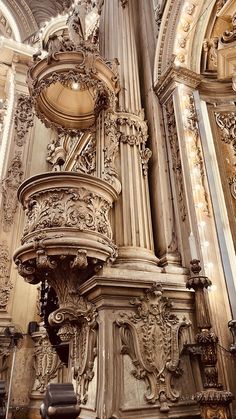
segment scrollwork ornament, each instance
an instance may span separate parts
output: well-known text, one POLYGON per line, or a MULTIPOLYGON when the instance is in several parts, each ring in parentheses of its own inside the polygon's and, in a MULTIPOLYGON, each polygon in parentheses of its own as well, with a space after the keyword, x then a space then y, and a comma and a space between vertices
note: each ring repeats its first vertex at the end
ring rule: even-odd
POLYGON ((215 112, 215 115, 216 123, 219 128, 221 135, 221 139, 225 144, 229 144, 233 148, 234 154, 235 156, 236 154, 236 114, 235 112, 231 112, 223 113, 215 112))
POLYGON ((8 168, 6 176, 2 181, 3 205, 3 227, 5 231, 9 231, 10 228, 14 220, 14 217, 18 207, 17 194, 17 190, 22 181, 23 173, 22 167, 21 152, 17 152, 13 158, 8 168))
POLYGON ((129 355, 135 368, 132 374, 138 379, 146 380, 148 390, 145 396, 148 403, 153 403, 160 402, 160 411, 165 412, 169 411, 168 401, 177 401, 179 394, 171 388, 170 378, 177 371, 180 359, 179 348, 179 335, 180 329, 190 324, 185 318, 181 321, 171 311, 171 302, 164 296, 160 285, 156 284, 152 288, 147 290, 143 296, 135 298, 130 302, 134 308, 134 312, 127 314, 123 314, 117 321, 120 331, 122 346, 122 353, 129 355))
POLYGON ((0 308, 2 309, 6 309, 9 300, 10 292, 13 286, 12 282, 10 280, 10 259, 8 247, 5 241, 4 243, 0 243, 0 308))
POLYGON ((34 338, 35 340, 35 347, 33 357, 34 360, 35 380, 33 387, 33 391, 38 391, 41 393, 45 393, 48 383, 55 379, 57 375, 60 368, 62 368, 62 364, 57 354, 55 349, 52 347, 47 335, 44 334, 38 338, 34 338))
POLYGON ((17 146, 22 147, 26 140, 26 136, 33 125, 34 113, 32 109, 32 102, 30 97, 26 95, 22 94, 18 97, 18 99, 17 104, 14 121, 15 129, 15 141, 17 145, 17 146))

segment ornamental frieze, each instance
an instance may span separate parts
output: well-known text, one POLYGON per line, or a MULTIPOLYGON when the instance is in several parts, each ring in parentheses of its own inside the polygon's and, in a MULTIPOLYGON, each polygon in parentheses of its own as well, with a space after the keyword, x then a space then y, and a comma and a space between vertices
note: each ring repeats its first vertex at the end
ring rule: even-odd
POLYGON ((53 189, 48 192, 40 192, 31 196, 27 204, 27 221, 24 230, 24 236, 36 230, 40 231, 46 228, 63 227, 72 227, 82 231, 88 230, 100 233, 112 239, 112 232, 108 216, 111 205, 102 197, 93 192, 89 191, 82 187, 77 189, 58 188, 54 190, 53 189))
POLYGON ((147 387, 145 397, 147 402, 153 404, 159 401, 160 405, 160 412, 169 412, 169 402, 177 401, 179 397, 179 393, 171 385, 171 377, 179 372, 180 353, 179 346, 179 333, 181 328, 191 325, 184 317, 181 321, 171 310, 172 305, 168 298, 164 297, 162 289, 159 284, 154 284, 151 289, 146 290, 144 295, 132 299, 130 303, 133 307, 133 312, 122 314, 117 323, 120 329, 120 334, 122 346, 122 354, 126 354, 131 358, 134 368, 132 375, 139 380, 144 380, 147 387))

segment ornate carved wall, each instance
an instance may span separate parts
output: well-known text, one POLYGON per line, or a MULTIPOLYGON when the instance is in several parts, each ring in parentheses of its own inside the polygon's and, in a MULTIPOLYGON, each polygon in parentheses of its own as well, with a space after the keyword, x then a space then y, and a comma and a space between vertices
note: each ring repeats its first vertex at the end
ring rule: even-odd
POLYGON ((236 190, 235 163, 235 17, 235 1, 135 0, 80 1, 68 18, 69 1, 26 1, 4 0, 24 42, 15 42, 13 29, 8 20, 0 17, 0 29, 4 36, 0 53, 0 144, 1 197, 0 230, 0 378, 6 380, 8 389, 12 357, 11 336, 20 331, 25 335, 16 353, 10 412, 22 411, 26 418, 39 419, 39 409, 48 383, 72 382, 80 409, 79 419, 184 418, 236 418, 231 392, 236 395, 234 345, 227 324, 236 318, 235 246, 236 240, 235 210, 236 190), (190 274, 190 260, 200 259, 202 272, 195 261, 190 274), (27 333, 30 321, 35 329, 27 333))

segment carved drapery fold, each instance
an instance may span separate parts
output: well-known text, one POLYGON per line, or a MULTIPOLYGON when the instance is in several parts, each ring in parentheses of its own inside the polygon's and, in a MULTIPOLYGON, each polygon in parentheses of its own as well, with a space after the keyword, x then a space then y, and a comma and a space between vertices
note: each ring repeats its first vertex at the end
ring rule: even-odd
POLYGON ((135 298, 130 302, 134 307, 135 311, 128 314, 123 313, 117 323, 120 328, 120 332, 122 347, 122 354, 128 354, 132 361, 135 368, 132 374, 138 379, 146 380, 147 392, 145 396, 148 403, 153 403, 160 402, 160 410, 166 413, 169 409, 168 402, 177 400, 179 396, 178 392, 171 387, 171 376, 179 373, 178 372, 180 358, 179 341, 179 331, 190 324, 185 318, 181 321, 171 311, 172 304, 163 294, 161 286, 156 283, 151 289, 147 290, 143 296, 135 298))

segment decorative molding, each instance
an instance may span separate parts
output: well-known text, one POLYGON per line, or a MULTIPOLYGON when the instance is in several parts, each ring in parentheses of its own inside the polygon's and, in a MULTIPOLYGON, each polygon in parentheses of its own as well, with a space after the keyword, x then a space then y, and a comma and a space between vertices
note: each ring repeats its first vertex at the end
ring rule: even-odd
POLYGON ((169 100, 166 106, 166 116, 167 134, 170 147, 171 154, 172 160, 172 168, 175 175, 175 180, 177 188, 178 202, 182 221, 184 222, 187 214, 185 204, 184 189, 183 176, 182 165, 180 155, 179 143, 176 124, 174 109, 174 105, 172 100, 169 100))
POLYGON ((236 199, 236 175, 234 176, 229 178, 230 191, 233 198, 236 199))
POLYGON ((119 148, 119 141, 120 135, 118 131, 117 124, 117 117, 115 113, 109 111, 105 113, 104 123, 105 131, 105 137, 104 160, 104 169, 103 178, 108 182, 113 185, 117 185, 118 180, 118 176, 116 168, 116 159, 118 154, 119 148))
POLYGON ((18 207, 17 194, 17 190, 22 181, 23 173, 22 167, 21 152, 17 152, 11 162, 8 168, 6 177, 2 180, 3 204, 3 225, 4 231, 8 231, 13 223, 14 217, 18 207))
POLYGON ((228 144, 233 148, 234 154, 235 156, 236 154, 236 128, 235 130, 236 122, 236 112, 231 112, 223 113, 215 112, 215 118, 217 126, 220 128, 221 138, 221 139, 224 143, 228 144))
POLYGON ((95 173, 96 169, 96 143, 95 136, 93 133, 89 138, 88 142, 85 145, 83 149, 80 153, 75 156, 75 162, 72 168, 72 171, 79 173, 91 174, 92 175, 95 173))
POLYGON ((35 372, 35 380, 33 386, 32 391, 41 393, 45 393, 48 383, 57 378, 58 370, 63 367, 55 349, 51 345, 49 341, 48 337, 45 333, 39 336, 33 336, 33 340, 35 341, 35 346, 33 356, 34 363, 33 364, 35 372))
POLYGON ((32 109, 32 101, 30 97, 26 95, 22 94, 18 97, 14 120, 15 132, 15 141, 17 145, 17 146, 22 147, 26 140, 26 135, 28 134, 29 130, 33 125, 34 113, 32 109))
POLYGON ((169 412, 169 407, 168 402, 173 402, 179 399, 179 393, 171 387, 171 376, 179 373, 179 363, 180 359, 179 342, 179 335, 180 329, 191 324, 184 318, 181 322, 171 311, 172 304, 163 294, 162 287, 158 284, 154 284, 151 289, 146 290, 143 296, 137 297, 131 300, 130 303, 134 308, 134 312, 122 314, 117 323, 120 328, 120 333, 122 345, 122 354, 127 354, 131 359, 135 368, 132 373, 134 377, 140 380, 145 380, 148 390, 145 396, 148 403, 153 403, 160 402, 160 412, 169 412))
MULTIPOLYGON (((66 299, 61 293, 61 288, 56 278, 51 284, 56 290, 61 307, 49 315, 49 323, 53 326, 59 327, 58 335, 62 342, 71 342, 71 365, 73 373, 73 377, 76 382, 78 401, 79 404, 86 404, 88 399, 88 389, 90 381, 94 378, 94 362, 97 355, 97 311, 94 305, 79 295, 79 293, 74 291, 74 283, 70 279, 68 282, 69 292, 66 299), (68 299, 68 295, 73 298, 68 299)), ((49 283, 51 280, 49 277, 49 283)))
POLYGON ((142 165, 143 171, 144 176, 147 176, 148 172, 148 165, 149 159, 150 159, 152 155, 152 151, 148 148, 143 148, 140 152, 141 161, 142 165))
POLYGON ((10 280, 10 259, 9 252, 7 244, 4 242, 0 244, 0 309, 6 309, 8 302, 10 294, 10 292, 13 286, 10 280))
POLYGON ((203 157, 199 132, 198 119, 194 102, 194 98, 192 94, 189 94, 185 96, 186 101, 183 122, 185 130, 189 132, 193 139, 192 151, 194 154, 194 161, 193 163, 194 167, 199 168, 200 174, 201 190, 198 192, 201 192, 203 196, 205 203, 203 210, 207 215, 210 215, 209 202, 209 198, 208 193, 206 187, 206 177, 203 157))
POLYGON ((64 187, 43 191, 31 196, 27 203, 27 220, 25 226, 23 235, 24 237, 30 233, 38 230, 41 231, 47 228, 73 227, 79 231, 87 230, 96 232, 106 236, 110 239, 112 238, 112 231, 108 216, 111 205, 108 201, 101 196, 82 187, 72 189, 64 187))

